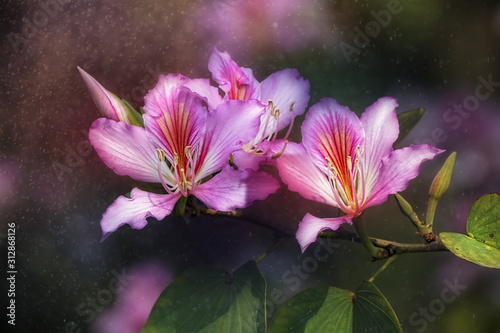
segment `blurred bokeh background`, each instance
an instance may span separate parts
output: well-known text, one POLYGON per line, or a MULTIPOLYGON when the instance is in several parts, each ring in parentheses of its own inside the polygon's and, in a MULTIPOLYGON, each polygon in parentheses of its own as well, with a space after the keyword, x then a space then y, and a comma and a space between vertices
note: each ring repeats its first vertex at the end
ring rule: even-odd
MULTIPOLYGON (((281 68, 294 67, 311 83, 311 106, 324 96, 333 97, 359 114, 382 95, 398 98, 400 112, 422 106, 428 113, 401 145, 428 142, 448 152, 423 165, 419 179, 413 180, 404 195, 422 217, 425 212, 429 184, 450 151, 458 152, 451 188, 438 207, 434 230, 464 232, 468 209, 482 194, 500 191, 500 61, 500 6, 497 1, 392 0, 360 1, 294 0, 102 1, 51 0, 29 1, 5 1, 1 3, 0 96, 0 234, 2 272, 7 265, 6 235, 8 223, 16 223, 16 332, 139 332, 153 301, 168 283, 186 269, 197 264, 211 264, 231 270, 260 255, 276 241, 273 231, 254 225, 253 220, 293 229, 307 211, 323 217, 336 215, 338 211, 300 198, 283 186, 277 193, 245 210, 245 219, 207 217, 187 219, 168 217, 163 221, 152 221, 140 232, 124 226, 102 243, 99 222, 103 212, 114 199, 130 190, 129 180, 114 174, 101 162, 86 138, 90 125, 99 115, 75 67, 82 67, 108 89, 138 108, 160 73, 180 73, 192 77, 211 77, 206 65, 213 46, 228 52, 241 66, 252 68, 258 81, 281 68)), ((393 306, 406 332, 500 332, 500 273, 461 260, 448 253, 405 254, 374 281, 393 306), (450 284, 460 286, 452 303, 442 302, 442 293, 450 284)), ((360 245, 338 240, 331 255, 307 276, 294 273, 314 251, 314 246, 303 255, 293 238, 258 264, 271 290, 277 289, 288 297, 312 285, 328 284, 351 290, 374 273, 382 263, 372 261, 360 245)), ((418 242, 412 225, 401 215, 392 197, 386 204, 367 210, 364 220, 370 235, 399 241, 418 242)), ((2 309, 6 310, 6 273, 2 273, 2 309)), ((300 142, 300 116, 291 135, 300 142)), ((2 313, 2 326, 6 326, 7 317, 2 313)))

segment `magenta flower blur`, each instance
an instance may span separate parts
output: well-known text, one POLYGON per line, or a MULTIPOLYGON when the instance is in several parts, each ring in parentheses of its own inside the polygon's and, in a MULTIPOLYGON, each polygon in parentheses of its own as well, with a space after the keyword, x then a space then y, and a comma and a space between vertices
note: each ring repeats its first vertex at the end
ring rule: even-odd
POLYGON ((139 333, 146 322, 155 303, 162 292, 174 278, 173 274, 159 263, 155 261, 138 264, 127 269, 125 277, 117 282, 117 297, 113 307, 105 309, 102 313, 96 315, 97 318, 92 322, 90 332, 97 333, 139 333))
POLYGON ((243 150, 234 153, 234 162, 241 168, 248 168, 257 169, 260 161, 265 160, 267 155, 270 151, 279 131, 289 126, 285 139, 287 138, 293 125, 294 116, 303 114, 309 100, 309 82, 301 77, 298 71, 290 68, 279 71, 272 74, 260 83, 254 77, 251 69, 239 67, 231 58, 227 52, 219 52, 215 47, 208 64, 214 80, 225 94, 221 101, 238 100, 257 100, 266 106, 266 112, 260 118, 261 122, 258 133, 244 145, 243 150))
POLYGON ((94 121, 89 133, 90 141, 105 164, 120 175, 126 175, 138 181, 162 184, 166 194, 149 193, 136 188, 132 190, 130 197, 120 196, 105 212, 101 221, 103 239, 125 223, 136 229, 142 229, 147 223, 146 218, 151 216, 160 221, 171 212, 179 198, 192 194, 213 210, 228 211, 249 206, 254 200, 264 199, 279 187, 278 182, 267 173, 248 170, 235 170, 228 165, 230 154, 241 148, 243 144, 254 137, 259 128, 259 117, 265 110, 264 106, 257 101, 230 101, 219 104, 215 110, 208 112, 201 97, 185 87, 191 80, 181 75, 159 76, 158 84, 145 97, 144 128, 129 125, 125 123, 102 118, 94 121))
POLYGON ((335 218, 318 218, 308 213, 299 224, 296 236, 303 252, 315 239, 320 232, 327 229, 336 230, 343 223, 352 223, 352 219, 360 215, 366 208, 385 202, 389 194, 400 192, 406 188, 409 181, 418 175, 420 164, 424 161, 433 158, 443 151, 426 144, 408 147, 393 151, 392 146, 399 134, 399 127, 395 110, 397 104, 394 98, 384 97, 368 107, 359 119, 349 108, 340 105, 333 99, 325 98, 310 108, 302 127, 303 143, 289 143, 283 155, 277 159, 277 167, 281 178, 288 186, 290 190, 297 192, 306 198, 340 208, 346 215, 335 218))

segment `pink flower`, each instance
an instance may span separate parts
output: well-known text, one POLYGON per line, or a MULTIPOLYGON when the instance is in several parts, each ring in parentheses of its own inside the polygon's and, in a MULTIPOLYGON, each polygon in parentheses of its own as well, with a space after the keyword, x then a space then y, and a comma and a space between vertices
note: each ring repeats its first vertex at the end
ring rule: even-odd
POLYGON ((241 148, 243 144, 253 138, 259 127, 259 117, 264 111, 264 106, 257 101, 230 101, 219 104, 215 110, 208 113, 201 97, 184 86, 192 80, 180 75, 159 76, 158 84, 145 97, 144 128, 102 118, 94 121, 89 133, 90 141, 105 164, 120 175, 126 175, 138 181, 157 183, 161 183, 167 194, 148 193, 137 188, 132 189, 130 198, 120 196, 105 212, 101 221, 104 239, 123 224, 128 224, 135 229, 142 229, 147 223, 146 218, 151 216, 160 221, 171 212, 179 198, 192 194, 212 209, 226 211, 247 207, 255 200, 264 199, 279 187, 278 182, 267 173, 248 170, 234 170, 228 164, 231 153, 241 148))
MULTIPOLYGON (((278 131, 290 126, 288 132, 285 136, 286 140, 293 125, 294 116, 300 115, 304 112, 309 100, 309 82, 301 77, 296 69, 284 69, 272 74, 260 83, 254 77, 251 69, 239 67, 231 58, 227 52, 219 52, 215 47, 208 64, 214 80, 225 94, 221 101, 238 100, 257 100, 266 106, 266 112, 260 118, 260 125, 258 133, 245 144, 242 150, 234 153, 234 162, 241 168, 257 169, 260 162, 268 158, 267 154, 271 151, 272 143, 276 140, 278 131), (261 155, 256 157, 251 155, 261 155)), ((197 91, 202 95, 211 95, 196 87, 191 87, 193 91, 197 91)), ((207 100, 217 100, 213 96, 207 100)))
POLYGON ((315 240, 320 232, 326 229, 336 230, 343 223, 352 223, 353 218, 360 215, 366 208, 380 204, 387 200, 388 195, 405 190, 409 181, 418 175, 420 164, 424 161, 432 158, 443 151, 428 145, 412 146, 393 151, 392 145, 399 135, 399 127, 395 110, 397 104, 394 98, 385 97, 380 99, 368 108, 359 119, 348 107, 340 106, 334 99, 325 98, 310 108, 302 127, 303 143, 289 143, 283 155, 277 159, 277 167, 281 178, 288 186, 290 190, 297 192, 306 198, 340 208, 347 215, 335 218, 317 218, 308 213, 300 223, 296 236, 303 252, 315 240))

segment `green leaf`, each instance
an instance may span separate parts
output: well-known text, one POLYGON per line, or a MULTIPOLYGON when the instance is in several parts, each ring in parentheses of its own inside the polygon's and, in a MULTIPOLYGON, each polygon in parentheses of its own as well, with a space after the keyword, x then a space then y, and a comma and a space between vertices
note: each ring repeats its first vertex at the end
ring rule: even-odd
POLYGON ((232 274, 228 274, 225 270, 208 266, 200 266, 192 268, 186 271, 166 288, 157 301, 146 324, 141 332, 145 333, 156 332, 166 332, 170 333, 183 332, 224 332, 231 333, 264 332, 266 327, 265 298, 266 282, 259 271, 255 262, 250 261, 232 274))
POLYGON ((500 249, 500 194, 496 193, 488 194, 483 196, 474 203, 470 209, 467 221, 467 234, 471 237, 479 241, 497 248, 500 249))
POLYGON ((500 268, 500 194, 496 193, 492 193, 483 196, 474 203, 469 212, 467 220, 467 235, 447 232, 445 233, 440 233, 440 238, 447 249, 460 258, 470 261, 479 265, 491 268, 500 268))
POLYGON ((423 116, 425 112, 424 108, 420 107, 415 109, 403 112, 398 114, 397 116, 399 124, 399 135, 393 146, 395 146, 401 142, 417 124, 423 116))
POLYGON ((455 255, 463 259, 485 267, 494 268, 500 268, 500 249, 489 245, 476 240, 463 234, 449 232, 439 233, 442 243, 455 255))
POLYGON ((402 332, 402 330, 396 315, 387 300, 374 284, 366 281, 357 289, 354 305, 354 321, 353 332, 357 333, 366 332, 378 332, 383 333, 398 332, 402 332))
POLYGON ((333 287, 322 287, 312 288, 298 294, 288 301, 278 310, 271 323, 269 333, 290 332, 313 332, 311 333, 322 332, 355 333, 367 332, 380 333, 402 333, 397 317, 387 301, 374 284, 365 280, 354 294, 350 291, 333 287))

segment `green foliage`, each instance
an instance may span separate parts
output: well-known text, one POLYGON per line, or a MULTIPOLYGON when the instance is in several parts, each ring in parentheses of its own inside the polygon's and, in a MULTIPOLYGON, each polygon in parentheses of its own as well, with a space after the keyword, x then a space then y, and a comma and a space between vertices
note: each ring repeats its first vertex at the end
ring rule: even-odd
POLYGON ((397 146, 409 133, 417 124, 425 113, 425 111, 423 107, 418 108, 403 112, 398 114, 397 116, 399 124, 399 135, 397 139, 394 143, 394 146, 397 146))
POLYGON ((147 322, 142 331, 143 333, 158 332, 174 333, 179 332, 223 332, 238 333, 265 332, 266 323, 265 300, 266 283, 255 262, 250 261, 232 274, 228 273, 222 269, 206 266, 200 266, 189 269, 169 285, 160 296, 155 305, 147 322))
POLYGON ((290 332, 332 332, 345 333, 378 332, 383 333, 402 332, 401 327, 395 314, 388 302, 375 285, 365 280, 354 294, 350 291, 333 287, 324 287, 312 288, 297 295, 285 303, 277 312, 271 323, 269 333, 290 332))
POLYGON ((487 244, 500 249, 500 194, 495 193, 482 196, 481 198, 474 203, 469 212, 467 223, 467 231, 468 235, 483 243, 487 244))
POLYGON ((467 235, 455 233, 441 233, 440 236, 443 243, 452 253, 461 258, 472 262, 482 266, 493 268, 500 268, 500 195, 496 193, 484 195, 474 203, 469 212, 467 223, 467 235))
POLYGON ((480 242, 475 239, 462 234, 456 233, 447 232, 439 234, 444 245, 456 256, 482 266, 492 268, 500 268, 500 249, 491 246, 480 242))

